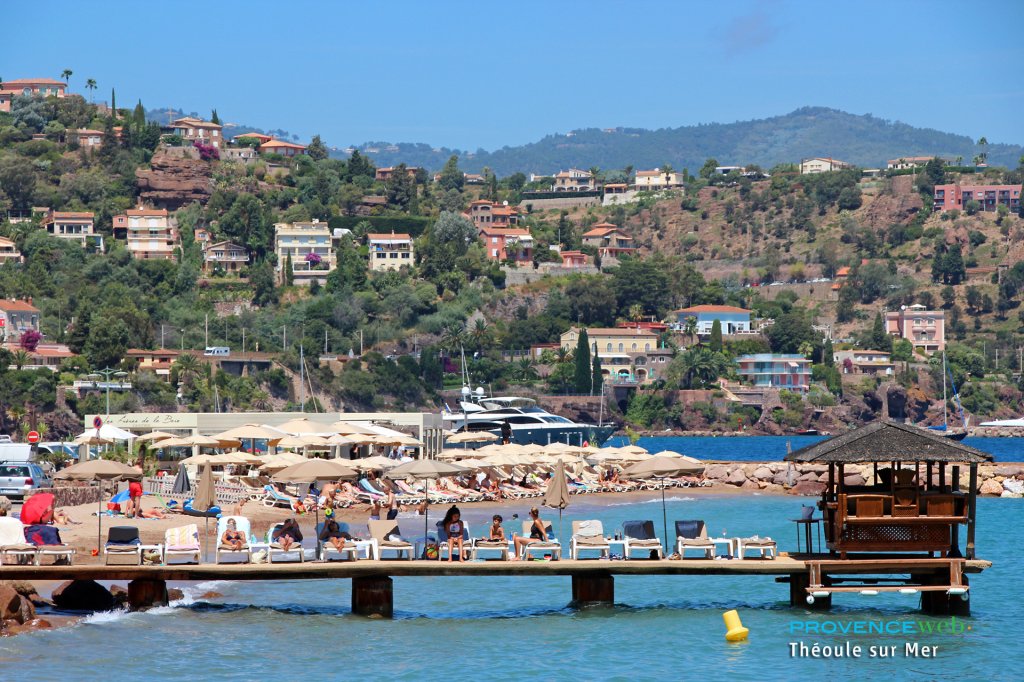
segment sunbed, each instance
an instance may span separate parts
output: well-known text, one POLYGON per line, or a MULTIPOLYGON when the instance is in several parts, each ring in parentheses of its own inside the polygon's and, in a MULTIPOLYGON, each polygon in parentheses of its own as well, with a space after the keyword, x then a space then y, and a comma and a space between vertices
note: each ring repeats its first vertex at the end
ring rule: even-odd
POLYGON ((295 503, 298 502, 298 498, 286 494, 279 491, 271 484, 264 485, 264 496, 262 501, 265 507, 282 507, 290 509, 294 509, 295 503))
POLYGON ((10 563, 34 563, 37 556, 37 550, 36 546, 25 541, 24 528, 21 524, 0 524, 0 566, 6 560, 10 563))
MULTIPOLYGON (((438 539, 438 559, 443 559, 445 554, 449 548, 448 541, 449 537, 447 532, 443 525, 443 521, 438 521, 436 524, 438 539)), ((470 553, 472 549, 472 541, 468 524, 462 520, 463 532, 463 554, 465 555, 470 553)), ((458 558, 463 561, 465 556, 458 558)))
POLYGON ((108 529, 108 539, 104 547, 105 561, 106 565, 140 565, 142 561, 142 547, 138 528, 133 526, 115 526, 108 529))
POLYGON ((626 559, 632 559, 632 551, 642 551, 647 552, 649 558, 652 551, 657 551, 657 558, 665 558, 661 540, 656 536, 653 521, 649 520, 633 520, 623 522, 624 550, 623 554, 626 559))
POLYGON ((370 520, 368 524, 369 533, 377 542, 379 558, 383 558, 383 551, 394 551, 399 559, 413 560, 414 546, 402 538, 396 521, 392 520, 370 520))
POLYGON ((572 536, 570 540, 570 555, 573 560, 579 559, 580 550, 596 550, 600 552, 599 558, 610 558, 610 545, 604 536, 602 523, 598 520, 578 520, 572 522, 572 536))
POLYGON ((266 536, 266 542, 268 546, 268 551, 267 562, 273 564, 275 556, 280 557, 290 557, 296 554, 298 562, 302 563, 305 559, 305 554, 300 541, 295 541, 287 550, 283 549, 279 541, 273 539, 274 532, 284 525, 282 523, 272 524, 268 530, 266 536))
MULTIPOLYGON (((552 528, 550 524, 547 524, 545 530, 549 541, 543 541, 537 540, 524 546, 522 552, 521 559, 528 559, 533 552, 540 552, 551 554, 554 559, 561 559, 561 544, 556 540, 552 540, 552 528)), ((531 532, 533 521, 529 520, 524 520, 522 524, 523 535, 529 537, 531 532)))
POLYGON ((706 525, 703 520, 677 520, 675 523, 677 539, 677 552, 681 558, 686 559, 685 551, 689 549, 703 551, 704 558, 711 559, 715 558, 715 544, 708 538, 706 525))
MULTIPOLYGON (((347 555, 348 560, 355 561, 359 559, 359 551, 354 540, 347 540, 345 545, 340 551, 328 541, 319 539, 322 532, 327 523, 323 522, 316 525, 316 532, 320 549, 319 559, 326 562, 336 559, 340 559, 344 560, 347 555)), ((338 524, 340 532, 349 533, 349 524, 340 522, 338 524)), ((371 548, 369 555, 372 557, 373 553, 371 548)))
POLYGON ((234 557, 240 557, 240 561, 234 563, 248 563, 252 561, 252 550, 249 544, 251 525, 248 518, 241 516, 223 516, 218 519, 215 558, 215 563, 220 564, 223 556, 234 557), (236 550, 221 542, 229 520, 235 520, 236 528, 245 538, 245 543, 241 549, 236 550))
POLYGON ((189 525, 167 529, 165 535, 162 554, 165 565, 170 558, 183 558, 186 560, 178 563, 201 563, 201 548, 198 527, 195 523, 189 525))
POLYGON ((734 539, 736 550, 736 555, 738 559, 745 559, 746 552, 756 551, 761 559, 774 559, 777 554, 777 543, 769 537, 763 538, 756 536, 745 538, 740 537, 734 539))

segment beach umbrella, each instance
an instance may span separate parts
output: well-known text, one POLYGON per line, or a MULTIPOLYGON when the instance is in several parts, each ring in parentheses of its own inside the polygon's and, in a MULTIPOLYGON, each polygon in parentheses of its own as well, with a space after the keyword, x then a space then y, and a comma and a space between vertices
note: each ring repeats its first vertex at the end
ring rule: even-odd
POLYGON ((80 438, 88 436, 95 436, 112 441, 117 440, 131 440, 136 438, 135 434, 125 430, 121 429, 110 424, 103 424, 99 429, 91 428, 75 437, 80 438))
MULTIPOLYGON (((692 458, 654 456, 626 468, 623 473, 628 478, 647 478, 652 477, 662 479, 672 476, 689 475, 703 472, 704 468, 703 464, 692 458)), ((661 491, 663 510, 663 529, 667 554, 669 542, 667 530, 667 509, 665 499, 665 490, 664 481, 662 481, 661 491)))
POLYGON ((273 427, 278 430, 297 436, 306 435, 324 435, 328 436, 340 433, 330 425, 312 421, 304 417, 294 419, 273 427))
POLYGON ((647 450, 639 446, 635 445, 628 445, 617 448, 620 452, 643 455, 649 454, 647 450))
POLYGON ((75 438, 73 442, 77 445, 95 446, 98 445, 108 445, 113 443, 114 441, 95 434, 91 434, 87 432, 75 438))
POLYGON ((373 434, 377 432, 362 425, 344 421, 338 421, 329 425, 327 430, 342 435, 373 434))
POLYGON ((97 551, 97 556, 102 548, 102 507, 103 499, 102 481, 109 481, 140 478, 142 474, 131 466, 111 460, 94 459, 83 462, 67 467, 54 475, 54 479, 70 480, 93 481, 101 482, 101 492, 99 501, 97 518, 98 522, 97 551))
POLYGON ((170 438, 174 437, 173 434, 161 431, 151 431, 151 432, 141 435, 136 438, 136 442, 146 442, 170 438))
POLYGON ((193 443, 186 438, 182 437, 171 437, 154 442, 154 447, 159 449, 182 447, 192 447, 193 443))
POLYGON ((458 444, 462 444, 486 442, 492 442, 498 439, 498 435, 485 431, 464 431, 466 432, 457 433, 447 438, 447 443, 458 444))
POLYGON ((399 462, 390 458, 377 455, 363 459, 351 460, 351 466, 361 471, 380 470, 390 469, 399 465, 399 462))
POLYGON ((199 454, 190 456, 179 461, 179 465, 190 465, 199 467, 208 464, 214 463, 213 460, 214 455, 208 454, 199 454))
POLYGON ((214 435, 213 437, 219 440, 230 441, 250 441, 250 450, 255 450, 255 440, 267 440, 269 445, 275 445, 282 437, 282 433, 253 423, 249 423, 214 435))
POLYGON ((191 484, 185 467, 180 465, 172 487, 172 493, 186 495, 191 493, 191 484))
POLYGON ((277 442, 275 447, 282 448, 304 448, 310 444, 307 440, 305 436, 285 435, 277 442))
POLYGON ((548 480, 542 503, 545 507, 556 508, 559 510, 559 538, 562 538, 562 514, 564 509, 568 506, 570 501, 568 487, 564 467, 564 462, 559 459, 553 474, 548 480))
POLYGON ((425 524, 424 539, 424 547, 427 541, 429 524, 429 480, 464 472, 465 468, 455 464, 429 459, 417 459, 400 465, 390 470, 388 474, 390 478, 407 477, 425 480, 424 489, 426 503, 424 509, 425 524))
MULTIPOLYGON (((192 509, 199 512, 207 512, 216 505, 216 493, 211 464, 207 463, 202 468, 195 496, 192 503, 192 509)), ((208 555, 208 533, 209 515, 204 516, 204 533, 205 547, 204 554, 208 555)))
MULTIPOLYGON (((283 482, 315 483, 321 481, 334 481, 342 479, 358 479, 359 473, 336 460, 310 459, 287 467, 273 475, 272 480, 283 482)), ((319 523, 319 509, 318 504, 315 508, 315 521, 314 532, 319 523)), ((316 550, 316 555, 319 556, 320 544, 319 533, 317 533, 316 550)))
POLYGON ((210 436, 197 434, 185 438, 191 445, 199 447, 208 447, 212 448, 221 447, 239 447, 241 443, 240 439, 220 439, 210 436))

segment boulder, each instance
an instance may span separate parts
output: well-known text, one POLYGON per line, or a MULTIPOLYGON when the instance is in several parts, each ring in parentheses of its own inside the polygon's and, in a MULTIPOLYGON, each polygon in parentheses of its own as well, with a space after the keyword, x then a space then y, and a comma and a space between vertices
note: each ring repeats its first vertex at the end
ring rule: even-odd
POLYGON ((112 610, 115 606, 115 600, 111 592, 96 582, 91 580, 65 581, 53 591, 52 598, 57 607, 64 610, 81 611, 105 611, 112 610))
POLYGON ((992 479, 985 481, 981 484, 978 492, 982 495, 1001 495, 1003 492, 1003 486, 997 481, 992 479))
POLYGON ((214 591, 207 591, 198 597, 198 599, 203 600, 222 598, 224 594, 214 591))
MULTIPOLYGON (((790 484, 790 480, 786 472, 782 471, 777 473, 772 477, 771 482, 776 485, 783 486, 790 484)), ((795 483, 798 477, 794 476, 791 482, 795 483)))
POLYGON ((110 588, 110 592, 117 606, 122 606, 128 603, 128 591, 126 587, 119 585, 112 585, 110 588))
POLYGON ((780 493, 785 491, 783 486, 772 482, 762 483, 762 491, 770 493, 780 493))
POLYGON ((726 480, 727 483, 735 485, 741 485, 748 480, 746 475, 741 468, 737 468, 729 474, 726 480))
POLYGON ((175 158, 165 153, 157 153, 152 157, 149 169, 136 169, 136 178, 141 200, 173 210, 194 202, 205 203, 209 198, 213 190, 212 169, 210 162, 188 158, 175 158))
POLYGON ((182 590, 177 588, 167 588, 167 596, 169 601, 176 601, 184 599, 184 594, 182 590))
POLYGON ((858 474, 847 474, 844 478, 844 486, 864 486, 866 483, 865 478, 861 474, 857 473, 858 474))
POLYGON ((771 480, 773 477, 773 471, 769 468, 765 466, 758 466, 753 472, 753 477, 759 480, 771 480))
POLYGON ((827 483, 829 479, 828 473, 822 473, 817 477, 817 481, 823 483, 827 483))
POLYGON ((806 472, 797 476, 796 481, 818 481, 819 477, 819 474, 812 472, 806 472))
POLYGON ((744 481, 740 487, 744 490, 754 491, 758 491, 761 489, 761 485, 756 481, 752 479, 748 479, 744 481))
POLYGON ((1005 478, 1002 483, 1003 488, 1008 492, 1019 495, 1024 493, 1024 481, 1014 478, 1005 478))
POLYGON ((31 602, 12 587, 8 585, 0 585, 0 620, 7 621, 13 621, 19 624, 23 624, 30 621, 35 618, 35 610, 31 602))
POLYGON ((34 618, 21 625, 13 621, 0 622, 0 636, 12 636, 28 632, 46 629, 52 629, 52 623, 43 619, 34 618))
POLYGON ((728 475, 729 470, 726 466, 719 464, 715 464, 706 467, 705 472, 705 477, 710 479, 719 480, 724 480, 728 475))
POLYGON ((801 481, 787 491, 792 495, 820 496, 824 491, 826 487, 825 483, 810 481, 801 481))
POLYGON ((1024 476, 1024 465, 1014 464, 996 466, 991 472, 995 475, 1010 477, 1024 476))

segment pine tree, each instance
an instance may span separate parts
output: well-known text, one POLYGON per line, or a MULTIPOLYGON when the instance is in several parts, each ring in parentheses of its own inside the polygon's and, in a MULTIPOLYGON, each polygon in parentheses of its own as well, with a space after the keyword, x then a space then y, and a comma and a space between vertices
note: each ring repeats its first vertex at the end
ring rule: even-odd
POLYGON ((582 329, 579 338, 574 358, 575 362, 575 386, 577 394, 590 394, 592 386, 592 371, 589 338, 586 329, 582 329))
POLYGON ((877 312, 874 320, 870 337, 870 342, 873 350, 887 351, 891 350, 891 337, 886 333, 884 323, 881 312, 877 312))
POLYGON ((314 135, 310 143, 307 147, 307 155, 315 161, 319 161, 328 158, 328 151, 321 139, 320 135, 314 135))
POLYGON ((721 323, 720 320, 713 320, 710 337, 710 347, 713 352, 721 352, 723 349, 723 343, 721 323))
POLYGON ((592 394, 597 395, 602 395, 603 378, 600 359, 598 354, 595 350, 592 360, 592 383, 593 387, 592 394))

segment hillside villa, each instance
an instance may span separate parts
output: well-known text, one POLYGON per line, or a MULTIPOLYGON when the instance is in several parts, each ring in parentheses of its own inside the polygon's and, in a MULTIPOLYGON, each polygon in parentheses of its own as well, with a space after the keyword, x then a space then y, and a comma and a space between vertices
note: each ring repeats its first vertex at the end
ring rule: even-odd
POLYGON ((950 165, 950 161, 933 155, 934 156, 911 156, 888 160, 886 170, 902 170, 922 167, 935 158, 938 158, 945 165, 950 165))
POLYGON ((104 135, 103 131, 88 129, 78 129, 72 134, 77 138, 77 142, 80 147, 91 148, 97 148, 102 145, 104 135))
POLYGON ((513 206, 509 206, 507 202, 503 203, 492 202, 487 200, 477 200, 470 203, 468 213, 464 214, 471 220, 476 227, 510 227, 518 224, 520 215, 519 209, 513 206))
POLYGON ((1019 212, 1021 205, 1022 185, 965 185, 947 184, 934 186, 934 195, 933 210, 942 211, 954 209, 963 210, 969 201, 977 201, 983 211, 995 211, 998 205, 1006 205, 1011 212, 1019 212))
POLYGON ((186 142, 192 144, 197 142, 218 148, 222 147, 222 125, 191 117, 183 117, 172 122, 169 127, 172 133, 180 137, 186 142))
POLYGON ((9 299, 0 299, 0 336, 4 342, 11 341, 18 341, 22 333, 29 330, 39 331, 40 310, 34 306, 31 298, 23 300, 11 298, 9 299))
POLYGON ((642 170, 636 171, 634 184, 637 190, 646 191, 655 191, 680 187, 684 186, 684 177, 682 173, 676 172, 663 172, 659 167, 652 170, 642 170))
POLYGON ((633 238, 616 225, 609 223, 603 222, 594 225, 582 235, 582 244, 595 247, 602 258, 617 258, 623 255, 630 255, 636 252, 633 238))
POLYGON ((597 189, 596 181, 592 173, 579 169, 571 168, 566 171, 560 171, 553 175, 553 183, 551 190, 557 192, 570 192, 593 191, 597 189))
POLYGON ((327 223, 315 219, 311 222, 279 223, 275 224, 275 252, 277 259, 276 268, 280 281, 286 281, 286 267, 290 256, 293 281, 295 285, 309 285, 314 279, 320 284, 326 284, 326 277, 336 266, 336 256, 332 241, 332 233, 327 223))
POLYGON ((580 268, 588 266, 588 256, 581 251, 569 250, 559 252, 563 268, 580 268))
POLYGON ((125 214, 115 215, 112 220, 115 238, 120 234, 127 240, 127 247, 133 258, 141 260, 157 259, 162 260, 173 260, 175 250, 179 245, 177 231, 166 209, 149 209, 141 208, 129 209, 125 214))
MULTIPOLYGON (((375 181, 385 182, 390 181, 394 174, 396 167, 384 167, 375 169, 375 181)), ((417 167, 406 167, 406 175, 411 179, 415 181, 417 174, 420 169, 417 167)))
POLYGON ((42 227, 55 237, 75 241, 85 248, 92 246, 100 252, 104 252, 104 244, 103 235, 95 233, 94 224, 94 214, 90 212, 64 212, 51 210, 45 218, 42 227))
POLYGON ((303 145, 288 142, 282 140, 272 139, 260 145, 258 149, 260 153, 272 153, 281 155, 287 157, 291 157, 307 154, 307 147, 303 145))
POLYGON ((909 340, 913 344, 914 348, 928 354, 939 352, 945 349, 945 322, 944 311, 930 311, 920 304, 908 306, 896 311, 885 312, 885 320, 886 332, 893 336, 909 340))
POLYGON ((39 79, 18 79, 0 82, 0 112, 10 112, 13 98, 19 96, 26 96, 39 95, 45 97, 53 96, 59 98, 65 97, 67 84, 58 80, 43 78, 39 79))
POLYGON ((236 135, 232 138, 232 141, 237 144, 244 141, 257 140, 261 145, 275 139, 273 135, 268 135, 255 132, 249 132, 236 135))
POLYGON ((803 159, 800 164, 800 174, 810 174, 835 171, 853 168, 853 164, 828 157, 814 157, 816 158, 803 159))
POLYGON ((489 259, 496 261, 503 261, 510 260, 516 263, 530 263, 533 258, 534 240, 529 230, 519 228, 497 227, 484 226, 478 228, 478 235, 489 259))
POLYGON ((22 262, 23 258, 14 241, 5 237, 0 237, 0 265, 10 262, 22 262))
POLYGON ((146 350, 142 349, 127 349, 125 358, 136 361, 138 371, 147 371, 152 372, 165 380, 169 380, 172 366, 181 353, 177 350, 170 349, 146 350))
MULTIPOLYGON (((618 384, 648 384, 663 376, 673 356, 672 349, 659 347, 659 335, 650 330, 642 328, 588 328, 587 333, 592 353, 598 356, 603 376, 607 382, 618 384)), ((573 327, 560 336, 560 346, 567 350, 576 351, 581 329, 573 327)))
POLYGON ((841 350, 834 352, 833 357, 836 366, 840 367, 843 374, 858 374, 891 376, 894 372, 894 364, 891 360, 891 354, 885 351, 867 350, 841 350))
POLYGON ((676 329, 682 330, 688 318, 695 318, 697 323, 697 335, 704 336, 711 334, 714 322, 719 321, 723 335, 742 334, 752 333, 751 318, 752 311, 732 306, 722 305, 700 305, 673 311, 673 314, 677 316, 676 329))
POLYGON ((403 266, 412 266, 415 261, 413 239, 409 234, 393 232, 389 234, 377 233, 367 234, 367 242, 369 250, 369 260, 368 267, 370 271, 397 270, 403 266))
POLYGON ((229 241, 222 241, 217 243, 207 244, 203 249, 203 270, 208 273, 219 269, 227 273, 237 273, 249 264, 249 254, 247 248, 229 241))
POLYGON ((737 373, 742 380, 757 387, 785 389, 800 393, 807 393, 811 380, 811 361, 802 355, 792 354, 758 353, 736 357, 737 373))

